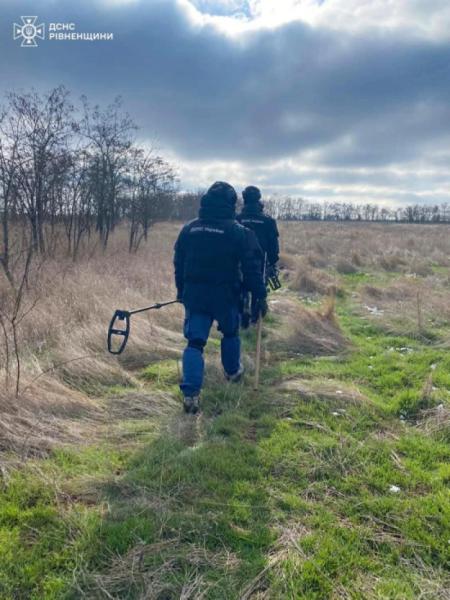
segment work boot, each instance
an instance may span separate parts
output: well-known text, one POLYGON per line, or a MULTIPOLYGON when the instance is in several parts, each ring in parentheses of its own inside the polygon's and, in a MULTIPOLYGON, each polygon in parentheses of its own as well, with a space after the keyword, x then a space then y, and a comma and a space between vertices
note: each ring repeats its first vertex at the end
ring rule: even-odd
POLYGON ((187 396, 185 397, 184 398, 184 409, 185 413, 194 415, 198 413, 200 409, 199 398, 199 396, 187 396))
POLYGON ((230 382, 234 383, 238 383, 241 379, 244 373, 244 368, 242 364, 240 364, 237 372, 231 375, 225 372, 225 378, 230 382))

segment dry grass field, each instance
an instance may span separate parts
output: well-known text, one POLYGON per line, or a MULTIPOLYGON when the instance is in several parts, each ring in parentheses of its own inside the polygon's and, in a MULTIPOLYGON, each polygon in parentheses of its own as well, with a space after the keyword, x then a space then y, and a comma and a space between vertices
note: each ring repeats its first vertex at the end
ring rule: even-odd
MULTIPOLYGON (((258 394, 251 387, 255 339, 254 330, 243 335, 244 361, 249 374, 242 385, 225 384, 218 363, 218 338, 214 334, 207 347, 207 377, 201 418, 184 417, 177 388, 182 347, 182 307, 176 306, 133 317, 131 338, 123 355, 117 359, 106 352, 106 330, 113 311, 173 299, 172 248, 180 223, 157 224, 137 254, 127 253, 126 231, 117 231, 105 253, 92 244, 75 263, 71 259, 47 260, 32 267, 18 332, 21 377, 16 395, 14 360, 0 391, 0 599, 110 598, 169 599, 450 599, 450 527, 450 227, 427 225, 299 222, 281 224, 283 288, 270 296, 271 311, 265 322, 263 380, 258 394)), ((6 283, 1 281, 0 306, 6 314, 11 306, 6 283)))

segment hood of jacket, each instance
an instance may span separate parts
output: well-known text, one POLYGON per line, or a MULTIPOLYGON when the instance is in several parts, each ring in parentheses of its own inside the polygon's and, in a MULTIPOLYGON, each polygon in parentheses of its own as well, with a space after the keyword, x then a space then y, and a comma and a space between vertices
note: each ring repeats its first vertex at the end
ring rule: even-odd
POLYGON ((263 213, 264 205, 261 201, 256 201, 258 202, 253 202, 244 204, 243 209, 242 207, 241 215, 246 216, 255 215, 259 215, 263 213))

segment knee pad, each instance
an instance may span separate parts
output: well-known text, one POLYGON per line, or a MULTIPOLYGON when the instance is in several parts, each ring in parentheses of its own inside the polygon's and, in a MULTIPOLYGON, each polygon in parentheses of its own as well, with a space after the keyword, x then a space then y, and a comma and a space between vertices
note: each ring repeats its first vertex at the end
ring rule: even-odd
POLYGON ((193 348, 199 350, 202 354, 206 343, 204 340, 198 339, 192 339, 194 340, 189 340, 188 345, 188 347, 193 348))

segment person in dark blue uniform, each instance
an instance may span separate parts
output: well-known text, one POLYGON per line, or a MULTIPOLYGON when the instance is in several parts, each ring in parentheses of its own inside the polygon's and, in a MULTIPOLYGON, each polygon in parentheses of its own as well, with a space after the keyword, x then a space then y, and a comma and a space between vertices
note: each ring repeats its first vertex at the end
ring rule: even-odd
POLYGON ((258 187, 252 186, 248 186, 242 193, 244 204, 242 211, 237 217, 237 220, 246 227, 254 231, 261 247, 266 256, 267 263, 266 268, 269 273, 275 268, 279 258, 279 233, 275 219, 264 213, 264 206, 261 200, 261 193, 258 187))
POLYGON ((174 265, 177 297, 185 306, 184 334, 188 342, 183 354, 183 376, 180 388, 184 397, 184 410, 195 415, 199 410, 199 396, 203 381, 204 367, 203 353, 213 321, 217 321, 219 330, 223 336, 221 343, 221 356, 225 377, 230 381, 238 381, 244 372, 240 359, 239 319, 241 288, 250 289, 256 301, 258 314, 263 316, 267 313, 266 290, 263 279, 263 255, 254 232, 240 225, 235 219, 236 192, 232 186, 224 182, 215 182, 201 199, 199 218, 185 225, 179 235, 175 245, 174 265))
MULTIPOLYGON (((261 200, 261 193, 258 187, 252 186, 247 186, 242 194, 244 203, 243 209, 237 217, 238 221, 247 228, 251 229, 255 233, 264 254, 264 259, 265 263, 264 268, 265 284, 267 285, 270 277, 277 276, 277 269, 276 264, 279 259, 279 235, 277 225, 275 219, 264 213, 264 206, 261 200)), ((242 301, 241 324, 242 328, 247 328, 251 322, 256 323, 259 317, 257 309, 257 302, 250 290, 243 289, 242 301), (250 293, 252 297, 250 302, 250 293)))

